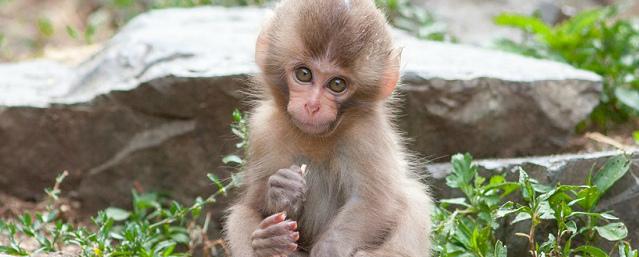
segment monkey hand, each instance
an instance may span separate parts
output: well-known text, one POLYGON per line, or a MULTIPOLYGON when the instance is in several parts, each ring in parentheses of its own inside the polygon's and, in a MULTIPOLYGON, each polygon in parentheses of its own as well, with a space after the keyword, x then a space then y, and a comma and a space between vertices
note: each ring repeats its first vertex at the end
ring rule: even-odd
POLYGON ((271 212, 281 212, 285 211, 290 215, 294 217, 298 215, 303 203, 305 199, 306 187, 306 182, 301 169, 299 166, 294 165, 289 168, 279 170, 268 179, 267 203, 271 212))
POLYGON ((286 220, 286 213, 278 213, 264 219, 251 236, 251 244, 256 257, 268 257, 287 256, 293 253, 297 248, 297 241, 299 238, 299 232, 296 231, 297 227, 296 221, 286 220))

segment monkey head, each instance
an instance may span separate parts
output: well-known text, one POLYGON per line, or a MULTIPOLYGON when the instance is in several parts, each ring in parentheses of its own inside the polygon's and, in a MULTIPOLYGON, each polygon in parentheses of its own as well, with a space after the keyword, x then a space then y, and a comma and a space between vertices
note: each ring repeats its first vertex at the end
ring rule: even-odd
POLYGON ((325 1, 303 0, 283 0, 275 10, 275 15, 265 25, 257 41, 256 54, 256 61, 262 72, 261 78, 267 87, 267 92, 290 118, 291 124, 306 134, 320 136, 330 135, 341 126, 345 126, 351 119, 364 115, 391 95, 399 79, 399 67, 400 53, 395 49, 385 17, 374 5, 373 0, 331 0, 325 1))

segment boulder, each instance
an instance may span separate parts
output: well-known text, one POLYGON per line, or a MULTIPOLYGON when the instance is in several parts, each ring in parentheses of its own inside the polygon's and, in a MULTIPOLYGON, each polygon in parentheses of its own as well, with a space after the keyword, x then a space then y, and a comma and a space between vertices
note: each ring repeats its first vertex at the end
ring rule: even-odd
MULTIPOLYGON (((615 151, 604 152, 535 157, 508 159, 491 159, 475 161, 480 173, 485 176, 493 174, 505 174, 510 181, 517 181, 519 166, 531 176, 546 185, 555 185, 559 183, 563 185, 583 185, 587 176, 591 169, 598 170, 610 158, 623 153, 615 151)), ((629 240, 634 246, 639 245, 639 194, 639 149, 629 149, 627 153, 633 162, 629 172, 623 177, 604 195, 599 204, 600 210, 613 210, 612 214, 618 217, 628 226, 629 240)), ((427 164, 427 170, 430 175, 433 192, 437 199, 461 197, 461 193, 446 186, 445 177, 451 172, 451 165, 447 163, 427 164)), ((520 252, 512 256, 526 256, 527 241, 517 237, 510 237, 505 240, 510 245, 509 249, 524 249, 520 252)), ((524 232, 521 226, 509 226, 504 233, 511 235, 517 232, 524 232)))
MULTIPOLYGON (((254 43, 264 16, 269 11, 262 9, 209 8, 159 10, 142 15, 132 21, 94 56, 77 66, 71 67, 44 60, 12 64, 0 64, 0 168, 0 189, 25 199, 39 199, 43 188, 52 185, 56 174, 68 169, 70 175, 64 185, 90 211, 112 205, 128 207, 131 189, 166 192, 178 200, 187 201, 198 195, 207 195, 215 190, 204 175, 213 172, 225 178, 232 170, 221 163, 221 157, 236 150, 234 146, 237 141, 229 132, 232 111, 237 107, 246 108, 241 90, 245 89, 250 75, 258 71, 253 61, 254 43)), ((398 44, 404 47, 404 82, 400 90, 405 99, 400 106, 402 114, 399 123, 413 140, 409 148, 426 156, 445 157, 460 151, 469 151, 478 156, 492 157, 550 153, 561 150, 571 136, 574 127, 597 104, 601 83, 597 75, 558 63, 532 59, 501 52, 466 46, 421 41, 397 32, 398 44)))

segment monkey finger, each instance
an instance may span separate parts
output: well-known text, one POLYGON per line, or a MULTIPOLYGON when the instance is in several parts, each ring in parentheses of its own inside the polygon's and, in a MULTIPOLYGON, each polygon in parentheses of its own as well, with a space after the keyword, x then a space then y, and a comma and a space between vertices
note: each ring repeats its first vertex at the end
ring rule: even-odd
MULTIPOLYGON (((293 221, 288 221, 272 225, 264 229, 260 229, 255 231, 252 235, 254 239, 258 239, 269 238, 280 236, 287 235, 295 236, 295 231, 297 228, 297 222, 293 221)), ((299 237, 299 234, 296 235, 299 237)))
POLYGON ((279 212, 281 213, 277 213, 266 218, 259 224, 259 228, 263 229, 268 227, 272 225, 280 223, 286 219, 286 212, 279 212))
POLYGON ((288 170, 293 171, 295 174, 296 175, 300 176, 302 179, 304 175, 304 169, 303 171, 301 167, 296 165, 292 165, 288 170))
POLYGON ((296 181, 284 178, 277 176, 271 176, 268 181, 270 187, 282 188, 295 190, 300 191, 305 187, 305 184, 300 181, 296 181))
POLYGON ((283 177, 287 179, 293 180, 300 181, 304 180, 304 178, 301 174, 299 170, 285 169, 280 169, 273 175, 278 175, 283 177))
POLYGON ((293 164, 295 165, 291 165, 289 168, 289 169, 300 173, 300 175, 302 171, 300 166, 293 164))
POLYGON ((277 176, 281 176, 283 178, 287 180, 293 181, 304 184, 306 183, 305 179, 303 175, 297 171, 286 169, 276 173, 277 176))

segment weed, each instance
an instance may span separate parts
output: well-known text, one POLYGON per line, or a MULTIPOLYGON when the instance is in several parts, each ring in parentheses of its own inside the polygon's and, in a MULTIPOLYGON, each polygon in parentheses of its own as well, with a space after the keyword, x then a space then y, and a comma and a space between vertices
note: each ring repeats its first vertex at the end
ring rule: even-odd
POLYGON ((555 26, 547 25, 539 17, 505 13, 495 17, 495 22, 499 25, 512 27, 522 30, 527 36, 520 42, 505 39, 498 42, 498 47, 505 50, 539 58, 551 59, 565 62, 579 68, 592 71, 602 76, 604 85, 599 105, 593 110, 589 123, 583 122, 578 129, 584 129, 590 123, 606 130, 609 121, 624 122, 630 117, 639 115, 639 28, 631 22, 617 17, 617 7, 613 6, 583 12, 555 26))

